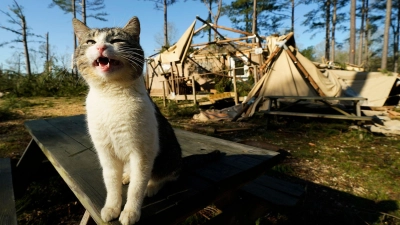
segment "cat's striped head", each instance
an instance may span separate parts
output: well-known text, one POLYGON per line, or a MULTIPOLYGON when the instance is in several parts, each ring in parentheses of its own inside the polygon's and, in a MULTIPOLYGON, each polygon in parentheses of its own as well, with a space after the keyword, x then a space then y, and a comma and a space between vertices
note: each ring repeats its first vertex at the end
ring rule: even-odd
POLYGON ((77 19, 73 19, 73 23, 74 31, 79 41, 79 45, 75 52, 74 59, 80 73, 89 84, 92 82, 109 82, 118 81, 126 83, 132 82, 142 75, 144 59, 144 54, 139 42, 140 28, 140 24, 137 17, 133 17, 123 28, 113 28, 91 29, 77 19))

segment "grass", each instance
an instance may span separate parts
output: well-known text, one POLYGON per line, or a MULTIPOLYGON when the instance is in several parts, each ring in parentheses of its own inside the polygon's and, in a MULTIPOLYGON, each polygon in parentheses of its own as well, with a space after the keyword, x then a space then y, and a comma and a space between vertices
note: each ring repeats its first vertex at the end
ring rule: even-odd
MULTIPOLYGON (((222 133, 207 133, 228 140, 253 140, 276 145, 288 151, 290 155, 286 160, 272 169, 269 173, 274 176, 304 185, 306 189, 304 201, 294 212, 281 212, 272 208, 262 217, 256 220, 251 224, 289 224, 293 223, 314 224, 400 224, 400 136, 388 137, 373 134, 364 130, 349 129, 351 123, 338 120, 309 120, 302 118, 281 118, 267 122, 265 118, 255 116, 246 122, 195 123, 190 118, 200 110, 196 107, 183 108, 174 102, 170 102, 167 107, 160 107, 162 112, 175 124, 191 124, 197 126, 220 128, 228 128, 252 126, 253 130, 222 133)), ((24 120, 31 119, 74 115, 84 113, 84 97, 58 98, 38 98, 0 98, 0 157, 10 157, 16 162, 21 156, 30 139, 29 135, 23 125, 24 120)), ((80 215, 82 209, 68 190, 62 180, 51 177, 30 185, 28 190, 17 194, 18 216, 20 224, 56 224, 63 220, 65 224, 73 224, 80 215), (60 202, 45 202, 51 199, 60 199, 60 202), (60 193, 66 193, 67 198, 60 198, 60 193)), ((184 224, 191 225, 204 223, 213 214, 206 214, 211 210, 205 210, 188 219, 184 224)), ((156 99, 157 104, 162 106, 162 101, 156 99)))

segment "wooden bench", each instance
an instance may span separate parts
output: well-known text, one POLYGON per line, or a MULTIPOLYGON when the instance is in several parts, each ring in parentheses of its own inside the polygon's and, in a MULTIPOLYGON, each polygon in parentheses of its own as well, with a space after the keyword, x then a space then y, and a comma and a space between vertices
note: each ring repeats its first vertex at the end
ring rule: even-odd
POLYGON ((323 118, 338 119, 353 120, 357 120, 361 121, 372 120, 372 117, 366 116, 361 116, 361 101, 367 101, 367 98, 361 97, 330 97, 308 96, 265 96, 264 98, 269 100, 269 106, 268 110, 262 112, 265 114, 270 115, 298 116, 310 117, 323 118), (323 103, 327 106, 335 110, 341 114, 330 114, 312 113, 296 112, 292 112, 284 111, 287 109, 302 101, 318 101, 323 103), (353 104, 353 113, 351 114, 329 103, 328 101, 351 101, 353 104), (295 100, 295 102, 290 103, 287 107, 280 108, 279 99, 290 100, 295 100), (276 107, 274 111, 272 110, 273 106, 276 107))
MULTIPOLYGON (((195 169, 185 172, 178 181, 166 185, 155 197, 145 198, 142 210, 142 215, 138 224, 173 224, 183 220, 199 210, 216 201, 239 191, 239 188, 260 176, 269 168, 275 165, 283 159, 284 155, 276 152, 215 138, 178 129, 174 129, 181 147, 185 163, 195 162, 217 149, 224 154, 216 161, 201 165, 195 169)), ((86 210, 82 223, 84 224, 92 218, 97 224, 119 224, 116 220, 109 223, 104 223, 100 217, 100 211, 104 203, 106 193, 102 177, 101 168, 87 132, 86 124, 84 115, 68 117, 29 121, 25 124, 33 138, 17 165, 21 168, 33 168, 44 160, 34 160, 41 159, 43 155, 49 160, 79 200, 86 210)), ((126 193, 126 186, 123 191, 126 193)))
POLYGON ((17 224, 17 221, 15 205, 14 195, 12 179, 12 173, 10 159, 8 158, 0 158, 0 214, 0 224, 15 225, 17 224))

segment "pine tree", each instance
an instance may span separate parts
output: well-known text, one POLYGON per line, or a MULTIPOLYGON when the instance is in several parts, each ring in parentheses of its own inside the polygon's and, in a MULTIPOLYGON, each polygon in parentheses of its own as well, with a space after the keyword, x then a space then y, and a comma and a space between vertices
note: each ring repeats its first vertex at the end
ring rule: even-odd
POLYGON ((304 32, 311 33, 311 38, 314 38, 316 34, 320 33, 321 29, 325 31, 325 52, 324 56, 326 60, 334 60, 334 50, 336 46, 335 35, 336 30, 342 30, 345 28, 339 25, 345 21, 344 17, 344 13, 337 13, 349 2, 346 0, 328 0, 324 1, 312 0, 305 0, 304 3, 307 4, 317 4, 317 8, 310 11, 304 15, 305 19, 301 24, 309 28, 304 32), (332 48, 332 56, 330 50, 332 48))
POLYGON ((32 76, 30 58, 28 44, 28 36, 32 36, 41 37, 29 32, 26 19, 23 11, 23 7, 18 4, 16 0, 14 0, 14 4, 8 8, 12 13, 0 10, 0 12, 8 17, 7 23, 8 21, 12 25, 16 26, 17 28, 0 25, 0 28, 18 35, 18 38, 9 42, 0 43, 0 47, 14 43, 22 43, 23 45, 25 58, 26 72, 29 78, 32 76))
MULTIPOLYGON (((288 17, 283 12, 285 6, 281 1, 277 0, 257 0, 257 33, 261 33, 268 34, 276 33, 283 23, 283 19, 288 17)), ((231 2, 231 4, 224 7, 224 14, 228 15, 235 29, 242 30, 247 32, 252 33, 253 15, 253 1, 243 0, 238 0, 231 2)))

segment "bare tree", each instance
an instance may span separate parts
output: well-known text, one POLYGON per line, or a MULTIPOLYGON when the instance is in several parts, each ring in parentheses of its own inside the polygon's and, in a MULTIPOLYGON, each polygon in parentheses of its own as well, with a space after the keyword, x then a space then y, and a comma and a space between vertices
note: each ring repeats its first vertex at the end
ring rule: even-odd
POLYGON ((330 60, 330 29, 331 9, 330 11, 331 5, 331 0, 326 0, 325 3, 325 18, 326 16, 325 23, 326 23, 325 28, 325 59, 330 60))
POLYGON ((30 59, 28 45, 28 36, 38 36, 31 33, 29 33, 26 21, 26 19, 23 12, 23 8, 14 0, 14 4, 11 6, 9 6, 9 10, 13 13, 7 12, 0 10, 1 13, 5 14, 8 18, 7 22, 8 22, 12 25, 16 26, 17 28, 2 26, 4 25, 0 25, 0 28, 16 34, 18 35, 18 38, 9 42, 6 42, 0 43, 0 47, 11 43, 21 43, 23 44, 25 59, 26 68, 26 72, 30 78, 32 74, 31 71, 30 59))
POLYGON ((329 0, 325 1, 311 0, 304 0, 302 1, 298 1, 298 4, 303 3, 307 5, 313 3, 318 5, 318 8, 310 11, 304 15, 305 19, 301 24, 310 27, 305 32, 311 33, 311 38, 320 33, 321 29, 325 31, 325 51, 324 58, 327 60, 335 60, 334 57, 336 44, 335 37, 335 31, 345 29, 340 24, 345 21, 343 13, 338 13, 339 9, 343 8, 348 2, 347 0, 329 0))
MULTIPOLYGON (((172 43, 171 44, 175 43, 178 39, 178 31, 174 23, 172 23, 168 22, 167 27, 168 25, 168 43, 172 43)), ((161 30, 154 35, 154 39, 157 44, 158 45, 162 48, 163 45, 164 47, 164 33, 162 28, 162 30, 161 30)))
POLYGON ((350 15, 350 35, 349 54, 349 63, 354 64, 355 64, 355 45, 356 25, 356 18, 355 20, 356 12, 356 0, 351 0, 350 15))
POLYGON ((361 21, 359 37, 359 41, 358 56, 358 65, 361 65, 363 61, 363 57, 364 33, 364 25, 366 18, 366 6, 365 8, 366 1, 364 0, 362 0, 361 9, 361 21))
POLYGON ((337 0, 333 0, 332 5, 333 3, 333 8, 332 23, 331 40, 331 52, 330 59, 333 63, 335 60, 335 35, 337 19, 337 0))
POLYGON ((164 44, 163 48, 167 49, 170 45, 168 37, 168 26, 167 7, 177 2, 177 0, 148 0, 146 1, 151 1, 155 3, 155 8, 156 10, 160 10, 163 9, 164 15, 164 44))
MULTIPOLYGON (((203 0, 204 3, 208 9, 209 13, 209 21, 207 22, 213 22, 211 20, 211 16, 214 22, 213 23, 216 25, 218 25, 218 21, 221 15, 222 7, 222 0, 203 0), (217 3, 217 9, 215 13, 213 13, 212 8, 212 3, 213 1, 217 3)), ((211 31, 209 28, 209 42, 211 42, 211 31)), ((214 31, 214 39, 216 39, 218 34, 214 31)))
POLYGON ((382 51, 382 57, 381 66, 381 70, 386 70, 387 68, 388 49, 389 41, 389 31, 391 19, 392 0, 387 0, 386 5, 386 15, 385 19, 384 36, 382 51))
POLYGON ((400 25, 400 0, 395 0, 394 3, 394 8, 397 9, 397 13, 392 20, 392 26, 391 24, 393 31, 393 55, 394 67, 393 72, 397 73, 398 72, 398 68, 399 50, 399 45, 400 25))
POLYGON ((103 10, 105 7, 104 0, 52 0, 52 3, 48 6, 51 8, 55 6, 57 6, 66 13, 73 13, 75 19, 75 12, 77 12, 81 14, 82 18, 82 22, 86 23, 87 18, 93 18, 102 21, 108 21, 105 17, 109 14, 105 12, 98 12, 99 10, 103 10), (86 12, 90 12, 88 11, 95 12, 89 14, 86 12))

